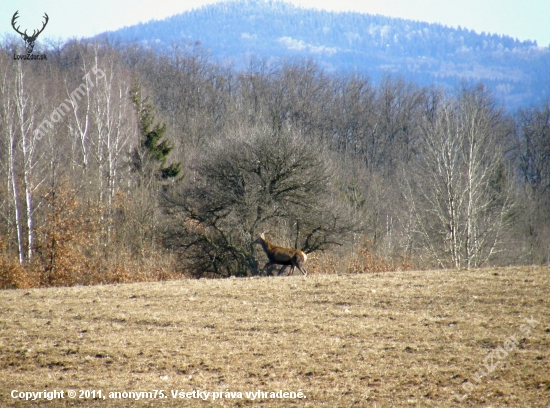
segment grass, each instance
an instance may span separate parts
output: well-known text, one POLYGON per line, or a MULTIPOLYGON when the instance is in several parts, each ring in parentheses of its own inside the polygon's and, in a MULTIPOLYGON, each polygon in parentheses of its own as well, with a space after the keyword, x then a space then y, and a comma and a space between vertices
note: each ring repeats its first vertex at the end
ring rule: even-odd
POLYGON ((524 267, 465 271, 433 271, 354 275, 323 275, 221 280, 192 280, 103 286, 0 291, 0 406, 110 406, 285 407, 498 406, 550 407, 550 267, 524 267), (69 390, 100 390, 104 393, 163 390, 168 399, 67 399, 27 401, 10 398, 11 391, 69 390), (244 398, 200 399, 173 399, 170 391, 242 392, 244 398), (246 399, 245 391, 302 392, 307 398, 274 398, 246 399), (514 335, 516 341, 508 354, 498 349, 514 335), (491 356, 498 367, 489 373, 485 367, 491 356), (475 372, 486 374, 474 381, 475 372), (524 318, 533 318, 530 327, 524 318), (464 400, 453 399, 453 392, 464 400))

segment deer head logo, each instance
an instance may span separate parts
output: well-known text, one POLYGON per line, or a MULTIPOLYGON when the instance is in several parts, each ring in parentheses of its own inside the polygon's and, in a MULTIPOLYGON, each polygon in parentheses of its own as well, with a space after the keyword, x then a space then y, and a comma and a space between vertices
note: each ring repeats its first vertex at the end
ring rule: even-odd
POLYGON ((12 26, 17 33, 21 35, 21 36, 25 42, 26 50, 29 55, 33 52, 34 44, 39 34, 43 31, 47 24, 49 19, 48 14, 44 13, 45 22, 43 23, 43 27, 39 30, 33 30, 33 34, 31 36, 27 35, 27 29, 23 32, 19 31, 19 26, 17 27, 15 26, 16 20, 19 16, 18 15, 18 11, 12 16, 12 26))

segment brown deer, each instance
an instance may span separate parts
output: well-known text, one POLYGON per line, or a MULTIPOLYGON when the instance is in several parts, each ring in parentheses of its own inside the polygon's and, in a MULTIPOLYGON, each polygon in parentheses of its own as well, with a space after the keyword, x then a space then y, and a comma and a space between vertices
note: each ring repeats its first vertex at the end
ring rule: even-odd
POLYGON ((303 251, 277 246, 272 244, 265 238, 265 234, 261 233, 259 238, 251 244, 260 244, 268 257, 269 261, 262 270, 262 272, 268 267, 275 265, 283 265, 279 273, 280 276, 288 266, 291 266, 291 270, 289 274, 293 274, 295 269, 298 268, 304 276, 308 276, 303 264, 307 261, 307 256, 303 251))

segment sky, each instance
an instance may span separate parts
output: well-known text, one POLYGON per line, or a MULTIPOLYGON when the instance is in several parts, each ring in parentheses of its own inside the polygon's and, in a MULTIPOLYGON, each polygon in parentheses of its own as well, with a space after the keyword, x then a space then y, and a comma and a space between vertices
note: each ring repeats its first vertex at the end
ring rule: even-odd
MULTIPOLYGON (((354 11, 443 24, 455 28, 459 26, 481 32, 507 35, 522 40, 536 40, 539 46, 550 46, 550 0, 285 0, 288 2, 306 8, 314 8, 335 11, 354 11)), ((29 33, 42 26, 44 12, 48 14, 49 20, 47 27, 39 39, 48 38, 59 41, 74 37, 85 37, 154 19, 161 19, 208 4, 214 3, 219 0, 102 0, 86 1, 64 0, 0 0, 0 37, 7 33, 15 34, 11 26, 11 20, 14 13, 19 10, 18 24, 23 32, 27 28, 29 33)))

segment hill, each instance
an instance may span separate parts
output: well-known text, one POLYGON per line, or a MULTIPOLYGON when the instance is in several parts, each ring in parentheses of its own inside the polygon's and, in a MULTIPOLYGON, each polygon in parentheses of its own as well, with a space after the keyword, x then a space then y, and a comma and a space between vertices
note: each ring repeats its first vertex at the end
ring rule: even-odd
POLYGON ((547 80, 550 69, 550 49, 541 47, 531 41, 520 41, 510 37, 476 32, 463 28, 454 29, 442 25, 359 13, 340 13, 300 8, 280 1, 247 0, 217 3, 159 21, 151 21, 100 35, 99 37, 125 43, 136 41, 161 52, 171 52, 177 42, 192 43, 199 42, 219 61, 245 67, 251 59, 273 61, 306 56, 315 60, 328 71, 356 71, 367 73, 375 80, 388 73, 397 74, 423 85, 436 84, 451 88, 464 80, 485 83, 511 108, 537 103, 550 96, 550 85, 547 80))
POLYGON ((550 404, 550 320, 548 315, 550 283, 548 266, 464 271, 434 271, 355 275, 315 275, 308 277, 196 280, 105 286, 0 291, 0 327, 2 334, 0 346, 0 406, 37 406, 45 404, 44 394, 29 394, 35 401, 22 400, 26 392, 65 391, 47 406, 232 406, 302 406, 306 407, 393 406, 458 406, 457 397, 466 406, 510 406, 541 407, 550 404), (82 390, 75 399, 68 398, 68 390, 82 390))

